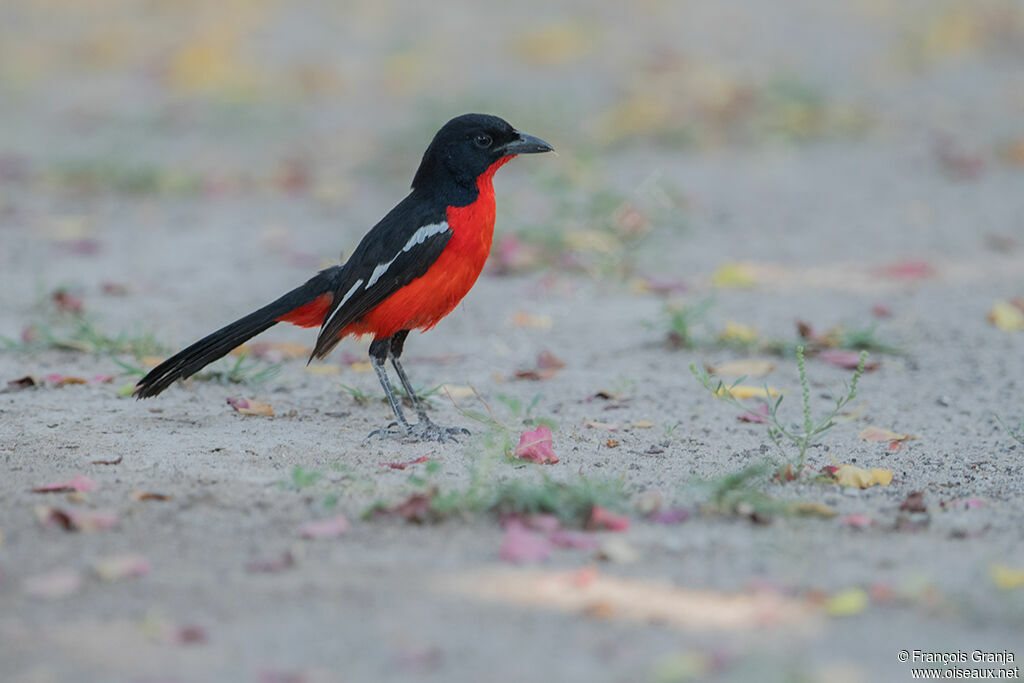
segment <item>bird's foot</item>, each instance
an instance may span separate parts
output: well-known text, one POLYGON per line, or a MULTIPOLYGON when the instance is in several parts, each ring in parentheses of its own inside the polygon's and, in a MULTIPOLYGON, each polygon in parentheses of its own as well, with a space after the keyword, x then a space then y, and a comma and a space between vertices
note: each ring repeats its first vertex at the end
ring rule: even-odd
POLYGON ((428 420, 422 421, 410 426, 408 436, 412 439, 419 441, 435 441, 443 443, 449 441, 458 443, 456 436, 470 435, 472 433, 468 429, 461 427, 450 427, 440 426, 428 420))
POLYGON ((401 425, 397 422, 393 422, 383 428, 375 430, 368 434, 367 439, 378 437, 382 439, 395 438, 410 441, 434 441, 443 443, 449 441, 458 442, 456 435, 462 436, 472 434, 469 430, 462 427, 446 427, 438 425, 429 420, 425 420, 414 424, 401 425))

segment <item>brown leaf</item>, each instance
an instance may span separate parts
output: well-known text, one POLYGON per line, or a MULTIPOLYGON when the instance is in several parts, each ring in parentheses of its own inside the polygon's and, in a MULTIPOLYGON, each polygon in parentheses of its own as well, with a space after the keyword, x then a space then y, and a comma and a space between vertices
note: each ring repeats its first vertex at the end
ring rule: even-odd
POLYGON ((902 511, 916 513, 922 513, 927 512, 927 508, 924 503, 924 490, 909 493, 905 499, 900 505, 899 510, 902 511))
POLYGON ((23 389, 38 386, 39 382, 37 379, 29 375, 17 379, 11 380, 7 382, 8 387, 15 389, 23 389))
POLYGON ((432 503, 437 494, 436 488, 432 488, 428 492, 414 494, 404 501, 391 507, 378 507, 373 510, 374 516, 388 516, 397 517, 413 523, 422 524, 433 520, 432 503))
POLYGON ((66 482, 41 486, 31 490, 32 493, 56 493, 79 492, 90 492, 96 489, 98 485, 96 481, 83 475, 77 475, 70 480, 66 482))
POLYGON ((134 499, 138 501, 159 501, 164 502, 172 500, 172 496, 165 494, 152 492, 132 491, 131 496, 134 499))
POLYGON ((120 464, 123 460, 123 454, 115 459, 109 460, 95 460, 91 461, 91 464, 96 465, 116 465, 120 464))

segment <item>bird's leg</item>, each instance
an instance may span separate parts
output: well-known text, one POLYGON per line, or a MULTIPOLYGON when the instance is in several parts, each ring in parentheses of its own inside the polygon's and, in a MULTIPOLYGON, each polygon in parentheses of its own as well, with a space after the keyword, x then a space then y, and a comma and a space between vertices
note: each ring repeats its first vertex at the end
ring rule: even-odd
MULTIPOLYGON (((408 425, 402 422, 410 436, 423 440, 444 442, 448 440, 457 441, 455 435, 470 434, 469 430, 461 427, 445 427, 437 425, 430 420, 409 379, 404 370, 399 358, 403 350, 404 343, 409 331, 403 330, 396 333, 386 340, 380 340, 387 343, 387 355, 391 360, 396 372, 416 411, 420 421, 414 425, 408 425)), ((379 359, 380 365, 374 364, 379 377, 383 376, 382 385, 388 379, 383 364, 383 359, 379 359)), ((401 415, 397 405, 393 401, 392 406, 396 411, 396 415, 401 415)), ((375 347, 371 344, 371 357, 374 353, 375 347)), ((388 397, 394 396, 392 391, 388 397)))
POLYGON ((411 383, 408 378, 401 363, 400 364, 399 358, 403 350, 404 342, 409 332, 408 330, 403 330, 392 335, 388 351, 388 355, 405 391, 409 397, 417 413, 419 420, 424 423, 432 423, 416 394, 411 383))
POLYGON ((396 397, 385 367, 385 362, 389 352, 389 339, 373 340, 370 346, 369 352, 371 363, 396 418, 397 423, 393 423, 383 430, 376 430, 369 435, 385 434, 393 426, 400 426, 407 435, 412 430, 403 413, 396 397))

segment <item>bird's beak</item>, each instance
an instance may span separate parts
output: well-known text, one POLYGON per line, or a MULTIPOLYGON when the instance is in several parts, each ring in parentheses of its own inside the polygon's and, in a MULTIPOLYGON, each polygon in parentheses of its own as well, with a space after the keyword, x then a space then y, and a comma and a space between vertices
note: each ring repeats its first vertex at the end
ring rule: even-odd
POLYGON ((541 139, 527 134, 517 132, 518 138, 505 145, 501 150, 502 154, 509 155, 540 153, 554 151, 552 146, 548 143, 541 139))

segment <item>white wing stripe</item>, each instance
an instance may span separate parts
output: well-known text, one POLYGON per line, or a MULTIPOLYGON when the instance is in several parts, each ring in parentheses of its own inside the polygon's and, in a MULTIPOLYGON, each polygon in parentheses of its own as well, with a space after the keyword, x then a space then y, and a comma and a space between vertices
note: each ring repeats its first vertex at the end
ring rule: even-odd
MULTIPOLYGON (((402 252, 409 252, 416 246, 423 243, 429 238, 435 235, 445 232, 449 229, 447 222, 440 222, 442 223, 431 224, 420 227, 410 238, 402 249, 402 252)), ((372 287, 386 272, 398 257, 398 254, 388 262, 377 265, 366 284, 366 289, 372 287)))
POLYGON ((363 279, 358 279, 341 300, 329 318, 323 323, 323 327, 327 327, 335 316, 341 310, 344 305, 353 295, 363 283, 363 279))

